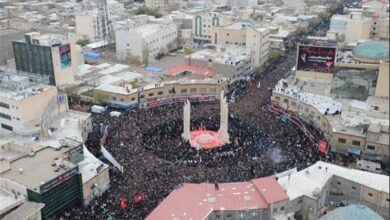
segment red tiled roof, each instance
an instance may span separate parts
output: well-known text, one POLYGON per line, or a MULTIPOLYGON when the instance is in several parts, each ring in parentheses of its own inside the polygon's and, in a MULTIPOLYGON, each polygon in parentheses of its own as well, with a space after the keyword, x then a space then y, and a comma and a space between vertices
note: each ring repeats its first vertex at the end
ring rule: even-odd
POLYGON ((215 71, 213 69, 201 66, 195 65, 182 64, 180 65, 174 66, 167 69, 164 74, 170 76, 175 76, 185 71, 191 72, 191 74, 201 75, 209 77, 215 75, 215 71))
POLYGON ((180 188, 170 193, 161 203, 146 219, 149 220, 171 220, 175 219, 179 220, 190 219, 196 220, 205 218, 213 210, 239 210, 262 209, 267 208, 271 203, 288 199, 286 194, 279 185, 274 176, 261 178, 245 182, 227 183, 219 184, 219 190, 216 190, 214 184, 203 183, 199 184, 185 184, 180 188))

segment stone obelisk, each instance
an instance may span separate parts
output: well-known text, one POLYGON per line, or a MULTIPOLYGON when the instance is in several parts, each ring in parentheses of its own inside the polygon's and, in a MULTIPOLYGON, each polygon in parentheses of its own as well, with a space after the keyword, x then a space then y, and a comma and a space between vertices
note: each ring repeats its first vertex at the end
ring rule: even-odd
POLYGON ((228 103, 226 98, 224 95, 224 91, 221 92, 220 103, 220 127, 218 133, 221 139, 226 143, 230 143, 230 138, 228 132, 228 103))
POLYGON ((183 129, 182 138, 188 141, 190 138, 190 116, 191 104, 189 100, 188 99, 183 108, 183 129))

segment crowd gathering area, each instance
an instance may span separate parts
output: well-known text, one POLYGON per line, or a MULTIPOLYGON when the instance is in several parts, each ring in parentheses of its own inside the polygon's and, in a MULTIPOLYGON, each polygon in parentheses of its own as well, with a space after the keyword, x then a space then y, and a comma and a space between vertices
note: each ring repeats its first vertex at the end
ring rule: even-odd
MULTIPOLYGON (((121 116, 117 118, 102 114, 92 114, 93 129, 85 143, 87 148, 96 156, 102 159, 100 151, 100 143, 103 133, 101 127, 108 125, 108 134, 104 146, 123 167, 123 172, 118 171, 113 166, 110 170, 110 188, 101 196, 96 199, 87 207, 69 209, 60 217, 64 219, 145 219, 171 191, 178 188, 184 183, 221 183, 243 181, 272 175, 290 169, 296 168, 300 170, 320 160, 347 166, 353 160, 347 156, 330 154, 324 155, 318 151, 317 142, 323 138, 314 128, 307 125, 315 138, 311 141, 297 126, 288 121, 284 121, 266 109, 270 104, 271 89, 294 64, 294 52, 289 55, 259 76, 253 76, 249 79, 242 79, 238 85, 235 94, 236 99, 234 103, 229 103, 228 130, 230 137, 230 143, 218 148, 210 149, 194 149, 187 140, 182 139, 183 125, 183 104, 168 105, 147 109, 122 112, 121 116)), ((200 127, 217 131, 219 127, 220 113, 219 101, 213 102, 191 103, 191 130, 195 130, 200 127)))

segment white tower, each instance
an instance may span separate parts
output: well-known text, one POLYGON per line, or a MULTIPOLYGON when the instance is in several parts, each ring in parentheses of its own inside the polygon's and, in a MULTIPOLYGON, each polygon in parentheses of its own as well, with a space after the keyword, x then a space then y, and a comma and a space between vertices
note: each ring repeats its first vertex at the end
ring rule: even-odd
POLYGON ((188 141, 190 138, 190 116, 191 104, 189 100, 188 99, 183 108, 183 129, 182 138, 188 141))
POLYGON ((230 137, 228 133, 228 103, 226 98, 224 95, 224 91, 221 92, 220 103, 220 127, 218 132, 221 139, 226 143, 230 143, 230 137))

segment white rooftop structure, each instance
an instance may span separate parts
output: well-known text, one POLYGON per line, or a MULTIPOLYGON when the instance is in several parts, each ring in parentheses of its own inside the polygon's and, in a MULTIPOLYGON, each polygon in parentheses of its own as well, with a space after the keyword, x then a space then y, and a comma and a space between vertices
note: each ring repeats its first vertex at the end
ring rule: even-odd
POLYGON ((279 184, 285 189, 290 200, 296 199, 302 196, 306 196, 310 198, 315 198, 313 192, 323 189, 326 184, 327 184, 328 180, 334 176, 338 176, 357 183, 374 189, 380 191, 384 192, 389 193, 389 177, 385 175, 378 174, 360 170, 348 168, 328 163, 321 161, 319 161, 307 168, 296 173, 292 173, 289 178, 289 176, 282 177, 278 179, 279 184))
POLYGON ((238 62, 241 62, 250 59, 250 49, 243 46, 235 45, 220 45, 218 46, 217 46, 216 50, 209 49, 205 49, 197 51, 190 55, 192 60, 193 59, 206 59, 206 60, 210 59, 215 63, 234 65, 237 65, 238 62))

